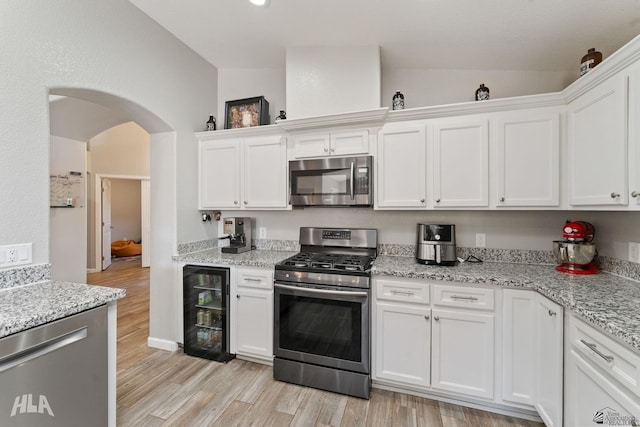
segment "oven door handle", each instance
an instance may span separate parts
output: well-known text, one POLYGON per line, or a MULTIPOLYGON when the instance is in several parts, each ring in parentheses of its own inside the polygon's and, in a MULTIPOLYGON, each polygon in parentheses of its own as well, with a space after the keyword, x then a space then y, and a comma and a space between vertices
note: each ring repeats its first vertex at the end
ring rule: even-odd
POLYGON ((352 160, 350 167, 350 195, 352 200, 356 199, 355 198, 355 193, 354 189, 355 183, 355 176, 354 163, 352 160))
POLYGON ((307 292, 327 295, 342 296, 349 296, 368 297, 368 292, 346 291, 336 291, 320 289, 292 286, 275 283, 274 286, 278 288, 290 290, 303 291, 307 292))

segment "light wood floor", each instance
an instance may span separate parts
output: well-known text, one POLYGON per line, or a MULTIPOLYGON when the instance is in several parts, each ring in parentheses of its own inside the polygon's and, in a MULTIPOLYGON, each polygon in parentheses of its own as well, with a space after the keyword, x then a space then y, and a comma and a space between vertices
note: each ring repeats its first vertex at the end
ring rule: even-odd
POLYGON ((118 302, 117 426, 162 426, 181 425, 204 426, 341 426, 472 426, 476 427, 505 426, 539 427, 541 424, 399 393, 373 389, 369 401, 275 381, 269 366, 238 360, 223 364, 184 355, 181 351, 174 353, 148 348, 146 342, 148 336, 149 270, 141 268, 139 259, 115 261, 107 271, 88 275, 88 283, 127 289, 127 296, 118 302))

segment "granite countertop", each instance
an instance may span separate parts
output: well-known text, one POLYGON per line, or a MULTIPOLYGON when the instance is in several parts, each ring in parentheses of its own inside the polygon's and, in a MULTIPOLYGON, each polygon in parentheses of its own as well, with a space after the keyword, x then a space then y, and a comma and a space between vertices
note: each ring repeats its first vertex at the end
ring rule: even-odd
POLYGON ((234 266, 238 265, 268 268, 273 268, 279 262, 298 253, 293 251, 257 250, 253 250, 238 254, 234 254, 222 253, 220 248, 214 248, 205 250, 181 255, 176 258, 178 262, 223 265, 234 266))
MULTIPOLYGON (((640 283, 635 281, 611 274, 601 273, 594 275, 571 275, 556 271, 553 265, 539 265, 491 262, 475 263, 470 262, 460 263, 453 267, 429 266, 417 263, 413 257, 403 256, 379 255, 376 260, 372 270, 374 275, 385 275, 415 279, 426 279, 438 281, 448 281, 469 284, 486 284, 506 287, 533 289, 597 326, 636 349, 640 351, 640 283)), ((273 268, 276 263, 293 255, 298 252, 263 250, 255 250, 239 254, 223 254, 219 247, 182 255, 175 259, 180 262, 236 266, 251 266, 267 268, 273 268)))
POLYGON ((537 265, 498 263, 464 263, 451 267, 419 265, 412 257, 392 256, 379 256, 374 263, 373 274, 419 279, 425 279, 460 282, 467 284, 488 284, 508 287, 533 289, 575 313, 636 349, 640 351, 640 283, 632 280, 603 272, 593 275, 571 275, 556 271, 553 265, 537 265))
POLYGON ((126 293, 125 289, 112 288, 76 283, 53 281, 44 281, 0 290, 0 338, 72 315, 107 303, 124 297, 126 293))

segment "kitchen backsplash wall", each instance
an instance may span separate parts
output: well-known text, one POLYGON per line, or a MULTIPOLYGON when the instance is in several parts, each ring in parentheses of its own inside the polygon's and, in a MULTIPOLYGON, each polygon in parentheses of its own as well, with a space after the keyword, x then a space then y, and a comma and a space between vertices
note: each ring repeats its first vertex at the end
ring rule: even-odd
POLYGON ((377 228, 379 233, 379 244, 415 245, 417 223, 451 223, 456 225, 457 246, 463 248, 475 248, 476 233, 484 233, 486 237, 486 247, 492 249, 518 249, 532 251, 552 251, 552 241, 561 239, 562 226, 567 219, 590 221, 597 228, 595 241, 600 255, 622 260, 628 260, 628 241, 640 242, 640 212, 517 211, 377 211, 370 209, 346 208, 309 208, 300 210, 271 212, 265 211, 222 212, 222 217, 239 215, 253 217, 256 236, 260 227, 266 227, 266 239, 271 240, 297 241, 300 226, 354 227, 377 228))

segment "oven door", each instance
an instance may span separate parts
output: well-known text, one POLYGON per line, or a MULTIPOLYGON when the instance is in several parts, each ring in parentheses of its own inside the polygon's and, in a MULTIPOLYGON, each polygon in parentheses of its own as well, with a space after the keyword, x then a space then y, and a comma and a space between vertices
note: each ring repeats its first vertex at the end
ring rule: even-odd
POLYGON ((367 374, 370 372, 369 315, 369 290, 358 291, 337 289, 327 286, 293 286, 275 282, 274 290, 274 357, 367 374))

